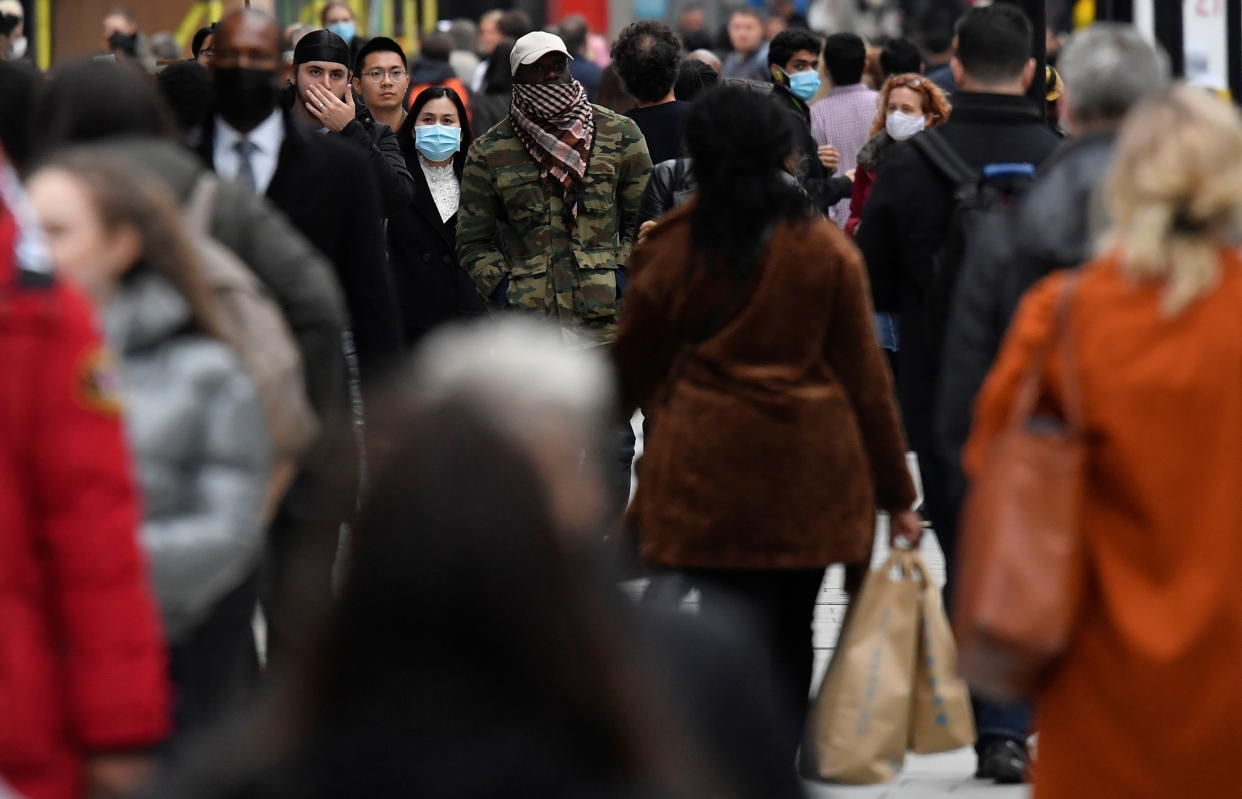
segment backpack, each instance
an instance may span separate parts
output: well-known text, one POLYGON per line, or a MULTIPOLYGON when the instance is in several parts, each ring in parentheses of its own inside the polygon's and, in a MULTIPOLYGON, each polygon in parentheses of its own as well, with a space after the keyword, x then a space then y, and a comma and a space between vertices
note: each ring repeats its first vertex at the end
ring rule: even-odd
POLYGON ((318 421, 306 395, 302 360, 291 332, 279 307, 245 263, 207 232, 220 181, 212 173, 204 172, 198 179, 183 212, 183 218, 199 259, 202 274, 228 320, 227 343, 236 353, 257 387, 271 439, 274 459, 277 464, 295 464, 318 433, 318 421))
POLYGON ((954 206, 945 240, 932 257, 932 278, 924 306, 927 310, 926 331, 939 348, 946 335, 949 315, 958 276, 965 261, 970 242, 976 238, 978 231, 1004 222, 1005 215, 1032 183, 1036 172, 1035 165, 1030 163, 994 163, 977 170, 965 162, 936 129, 931 129, 912 137, 909 141, 937 171, 949 179, 954 185, 954 206))

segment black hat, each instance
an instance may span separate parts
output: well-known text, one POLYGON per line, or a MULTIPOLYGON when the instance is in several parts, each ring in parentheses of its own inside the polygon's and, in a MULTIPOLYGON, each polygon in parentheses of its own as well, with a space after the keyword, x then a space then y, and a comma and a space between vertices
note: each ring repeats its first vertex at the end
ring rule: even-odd
POLYGON ((295 48, 293 62, 295 66, 312 61, 318 61, 343 64, 348 70, 350 66, 350 48, 341 37, 336 34, 326 30, 321 29, 312 31, 303 36, 295 48))
POLYGON ((398 54, 403 64, 408 64, 406 56, 400 45, 394 40, 388 37, 377 36, 370 39, 359 51, 356 57, 354 69, 355 73, 361 73, 367 56, 376 52, 392 52, 398 54))

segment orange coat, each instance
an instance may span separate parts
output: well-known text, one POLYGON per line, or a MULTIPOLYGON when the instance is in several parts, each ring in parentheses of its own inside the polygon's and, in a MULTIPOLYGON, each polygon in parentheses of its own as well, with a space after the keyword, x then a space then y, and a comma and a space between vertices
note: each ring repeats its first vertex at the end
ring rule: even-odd
MULTIPOLYGON (((1035 769, 1035 797, 1156 799, 1237 796, 1237 747, 1242 728, 1242 328, 1242 260, 1232 253, 1222 255, 1222 279, 1214 291, 1171 319, 1159 312, 1162 286, 1128 281, 1112 257, 1086 267, 1070 313, 1089 447, 1089 475, 1082 523, 1089 569, 1088 595, 1069 650, 1038 702, 1039 759, 1035 769)), ((1038 345, 1050 334, 1064 276, 1056 274, 1034 288, 1025 299, 977 406, 974 432, 966 450, 967 470, 977 470, 985 449, 1005 423, 1022 374, 1038 345)), ((1052 403, 1062 396, 1066 366, 1058 353, 1045 366, 1052 403)))

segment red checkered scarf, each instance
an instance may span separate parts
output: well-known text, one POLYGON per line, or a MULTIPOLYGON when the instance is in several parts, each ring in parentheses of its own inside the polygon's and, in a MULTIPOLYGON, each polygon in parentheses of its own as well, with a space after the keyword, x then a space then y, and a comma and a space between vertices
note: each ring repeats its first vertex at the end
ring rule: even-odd
POLYGON ((509 119, 514 132, 540 167, 542 177, 551 176, 563 186, 566 210, 570 217, 576 218, 582 197, 582 182, 585 176, 595 130, 593 111, 582 84, 575 81, 569 84, 514 84, 509 119))

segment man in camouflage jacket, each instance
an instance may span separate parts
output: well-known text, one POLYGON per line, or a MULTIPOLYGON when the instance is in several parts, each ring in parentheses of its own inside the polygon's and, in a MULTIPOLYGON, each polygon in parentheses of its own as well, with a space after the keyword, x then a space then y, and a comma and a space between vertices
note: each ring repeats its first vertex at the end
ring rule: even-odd
POLYGON ((457 231, 459 261, 494 307, 541 313, 558 322, 571 344, 584 347, 606 344, 613 339, 625 282, 625 268, 636 233, 639 204, 652 166, 645 141, 632 120, 588 103, 581 85, 569 79, 568 54, 559 37, 538 31, 520 39, 513 49, 514 98, 509 117, 471 144, 463 175, 457 231))

